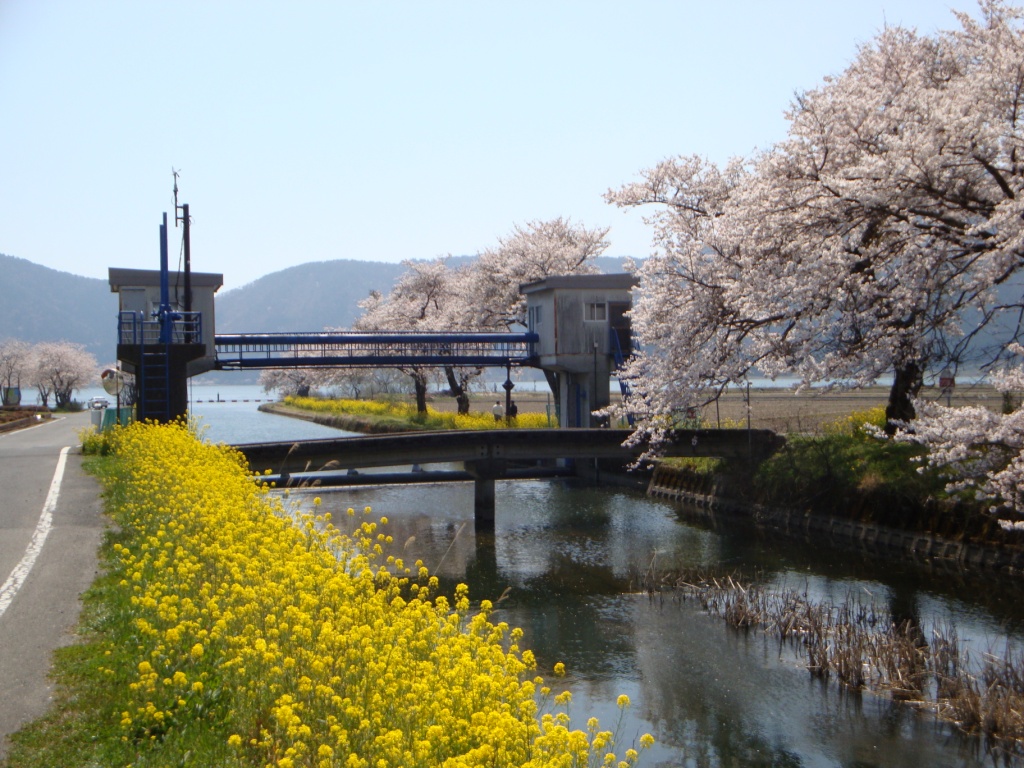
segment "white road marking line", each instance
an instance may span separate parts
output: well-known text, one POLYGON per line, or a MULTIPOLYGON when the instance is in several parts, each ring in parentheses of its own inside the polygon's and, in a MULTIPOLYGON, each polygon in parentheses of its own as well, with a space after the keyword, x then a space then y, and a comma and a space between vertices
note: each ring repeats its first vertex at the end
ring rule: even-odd
POLYGON ((41 551, 52 525, 52 518, 58 499, 66 462, 66 457, 70 449, 69 445, 61 450, 55 472, 37 525, 24 555, 0 589, 0 618, 4 614, 25 581, 41 551))

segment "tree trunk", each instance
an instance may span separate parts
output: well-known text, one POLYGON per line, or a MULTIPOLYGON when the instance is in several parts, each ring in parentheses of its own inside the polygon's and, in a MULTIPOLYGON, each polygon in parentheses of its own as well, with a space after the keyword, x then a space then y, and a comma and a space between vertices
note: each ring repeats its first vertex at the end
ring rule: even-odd
POLYGON ((458 380, 453 367, 445 365, 444 369, 451 393, 456 398, 458 409, 457 411, 459 415, 468 415, 470 406, 470 399, 463 386, 458 380))
POLYGON ((411 374, 414 382, 416 406, 418 414, 427 414, 427 409, 426 397, 427 391, 427 383, 426 378, 422 373, 418 373, 411 374))
POLYGON ((887 434, 891 435, 895 433, 897 428, 892 424, 893 420, 907 422, 912 421, 916 415, 912 400, 916 397, 923 384, 923 371, 917 362, 910 362, 895 369, 893 383, 890 390, 888 403, 886 409, 886 423, 885 430, 887 434))
POLYGON ((73 395, 73 390, 65 389, 60 389, 54 388, 55 407, 59 409, 65 409, 69 407, 71 403, 73 395))

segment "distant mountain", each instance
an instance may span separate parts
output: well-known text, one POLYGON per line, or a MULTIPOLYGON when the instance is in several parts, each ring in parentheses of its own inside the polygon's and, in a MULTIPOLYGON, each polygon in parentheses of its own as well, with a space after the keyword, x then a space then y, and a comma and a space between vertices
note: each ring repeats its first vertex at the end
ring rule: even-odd
POLYGON ((319 331, 327 327, 349 327, 360 313, 357 304, 375 290, 387 293, 404 269, 401 264, 344 260, 305 263, 269 274, 241 287, 216 294, 216 331, 223 333, 268 332, 298 332, 319 331))
MULTIPOLYGON (((358 302, 375 290, 387 293, 404 270, 401 264, 343 259, 302 264, 272 273, 241 287, 219 293, 216 299, 216 329, 220 333, 320 331, 327 327, 349 328, 359 314, 358 302)), ((84 345, 101 365, 115 361, 117 295, 112 293, 106 280, 79 276, 38 265, 24 259, 0 254, 0 341, 11 337, 32 343, 65 340, 84 345)), ((1017 315, 1008 315, 981 333, 972 345, 979 356, 974 362, 991 358, 1019 326, 1017 315)), ((1024 291, 1024 273, 999 288, 1000 298, 1007 303, 1017 302, 1024 291)), ((624 257, 600 257, 596 265, 605 273, 622 272, 624 257)), ((461 256, 451 258, 452 266, 468 261, 473 257, 461 256)), ((977 321, 975 314, 967 312, 965 326, 977 321)))
POLYGON ((14 338, 31 343, 62 340, 82 344, 101 364, 113 362, 116 354, 116 322, 118 307, 116 294, 111 293, 108 283, 104 280, 79 276, 38 265, 24 259, 0 254, 0 339, 14 338))
MULTIPOLYGON (((405 268, 400 264, 345 259, 301 264, 272 273, 241 287, 219 293, 216 298, 216 329, 221 333, 319 331, 326 327, 349 328, 360 313, 358 303, 374 289, 387 294, 405 268)), ((62 340, 83 344, 100 364, 113 363, 116 352, 117 295, 111 292, 106 280, 78 276, 39 265, 24 259, 0 254, 0 339, 15 338, 31 343, 62 340)), ((621 271, 623 259, 604 257, 598 260, 599 267, 606 272, 621 271)), ((453 257, 452 264, 468 261, 471 257, 453 257)))
MULTIPOLYGON (((260 332, 296 332, 319 331, 325 328, 349 328, 361 312, 357 304, 375 290, 386 294, 406 269, 400 264, 341 259, 321 262, 311 262, 274 272, 238 288, 219 293, 216 298, 216 323, 218 332, 227 333, 260 332)), ((624 258, 602 257, 595 262, 605 272, 621 272, 624 258)), ((456 256, 448 262, 455 267, 473 257, 456 256)))

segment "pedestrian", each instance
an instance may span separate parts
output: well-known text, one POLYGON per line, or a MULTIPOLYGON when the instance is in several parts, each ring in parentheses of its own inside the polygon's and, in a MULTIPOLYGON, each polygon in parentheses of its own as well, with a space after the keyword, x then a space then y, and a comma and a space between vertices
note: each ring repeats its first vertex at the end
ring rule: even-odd
POLYGON ((494 416, 495 422, 500 422, 503 416, 503 409, 500 403, 500 401, 496 400, 494 405, 491 410, 494 416))
POLYGON ((518 407, 515 401, 511 401, 509 408, 509 419, 516 419, 518 412, 518 407))

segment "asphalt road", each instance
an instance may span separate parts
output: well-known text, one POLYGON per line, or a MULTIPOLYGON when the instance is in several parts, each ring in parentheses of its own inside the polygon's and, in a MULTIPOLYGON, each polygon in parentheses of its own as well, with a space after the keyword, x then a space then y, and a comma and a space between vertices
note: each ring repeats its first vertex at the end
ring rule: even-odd
POLYGON ((88 411, 26 429, 0 434, 0 760, 7 754, 7 736, 46 712, 54 691, 48 677, 53 649, 71 643, 80 608, 79 597, 96 576, 98 547, 105 527, 98 483, 82 471, 77 432, 90 423, 88 411))

